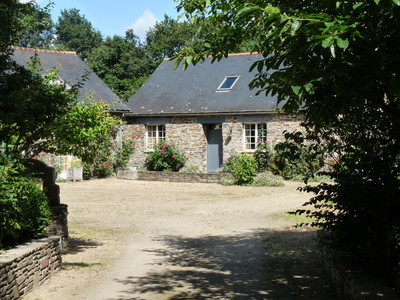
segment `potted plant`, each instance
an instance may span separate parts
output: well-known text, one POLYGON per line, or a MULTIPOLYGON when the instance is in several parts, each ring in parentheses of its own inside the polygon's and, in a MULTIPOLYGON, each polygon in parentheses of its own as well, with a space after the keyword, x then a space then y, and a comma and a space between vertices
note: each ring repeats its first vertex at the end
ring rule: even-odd
POLYGON ((68 170, 67 180, 78 181, 76 180, 82 181, 83 179, 83 169, 81 161, 75 158, 74 157, 71 161, 70 166, 68 169, 68 170))

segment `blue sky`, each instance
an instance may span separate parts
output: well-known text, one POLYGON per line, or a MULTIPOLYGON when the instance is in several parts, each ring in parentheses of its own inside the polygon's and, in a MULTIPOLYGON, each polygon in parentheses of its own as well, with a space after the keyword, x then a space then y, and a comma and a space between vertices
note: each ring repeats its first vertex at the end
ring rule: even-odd
MULTIPOLYGON (((54 4, 52 11, 52 18, 56 22, 62 9, 76 8, 80 10, 81 15, 84 15, 92 24, 96 28, 105 36, 124 35, 126 30, 132 28, 136 34, 143 39, 146 31, 158 21, 164 20, 164 14, 174 18, 178 16, 175 6, 178 4, 172 0, 112 0, 53 0, 54 4)), ((43 6, 48 4, 49 0, 33 0, 43 6)), ((30 0, 20 0, 26 2, 30 0)))

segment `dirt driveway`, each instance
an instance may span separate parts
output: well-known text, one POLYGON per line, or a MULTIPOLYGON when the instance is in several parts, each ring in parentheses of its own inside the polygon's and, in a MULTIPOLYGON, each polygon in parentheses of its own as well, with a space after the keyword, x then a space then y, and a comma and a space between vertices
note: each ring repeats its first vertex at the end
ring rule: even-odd
POLYGON ((295 191, 300 183, 287 183, 285 187, 263 188, 231 186, 227 187, 216 184, 165 183, 161 182, 128 181, 112 179, 60 184, 62 203, 69 204, 70 250, 63 258, 63 270, 49 280, 42 286, 24 298, 24 300, 38 300, 105 299, 109 300, 136 299, 336 299, 322 273, 314 247, 314 232, 310 229, 293 229, 292 225, 299 219, 285 213, 298 207, 308 199, 309 195, 295 191))

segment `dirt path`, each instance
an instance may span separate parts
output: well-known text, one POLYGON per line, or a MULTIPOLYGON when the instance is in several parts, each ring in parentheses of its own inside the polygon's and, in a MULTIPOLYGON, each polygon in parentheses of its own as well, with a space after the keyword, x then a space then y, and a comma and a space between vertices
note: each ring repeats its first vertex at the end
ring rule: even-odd
POLYGON ((24 300, 40 300, 103 299, 111 300, 144 299, 336 299, 323 276, 314 250, 313 231, 309 229, 294 229, 290 227, 298 220, 285 212, 297 208, 310 196, 296 191, 297 183, 290 183, 280 188, 226 187, 215 184, 194 184, 129 181, 109 179, 102 180, 60 184, 62 202, 69 205, 70 249, 63 259, 64 269, 39 288, 24 298, 24 300))

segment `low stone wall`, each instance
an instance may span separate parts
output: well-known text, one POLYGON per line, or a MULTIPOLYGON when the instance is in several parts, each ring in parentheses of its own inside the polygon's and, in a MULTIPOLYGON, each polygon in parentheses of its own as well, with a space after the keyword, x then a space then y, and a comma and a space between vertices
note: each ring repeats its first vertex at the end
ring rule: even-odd
POLYGON ((139 170, 138 175, 138 180, 153 181, 181 182, 202 183, 216 183, 223 177, 227 176, 227 174, 221 173, 195 173, 173 172, 168 172, 148 171, 144 172, 139 170))
POLYGON ((385 284, 384 280, 362 272, 358 272, 345 268, 332 250, 324 246, 320 245, 320 253, 323 267, 337 293, 340 297, 340 299, 353 300, 362 300, 373 299, 392 300, 399 299, 389 287, 385 284))
POLYGON ((68 236, 69 238, 68 229, 68 206, 65 204, 58 204, 60 205, 50 206, 51 214, 50 218, 51 222, 49 226, 45 230, 45 234, 47 237, 56 236, 62 236, 62 249, 66 249, 68 245, 68 236))
POLYGON ((41 284, 55 272, 60 270, 62 260, 61 256, 62 248, 62 241, 61 236, 54 236, 34 241, 0 253, 0 300, 11 300, 18 299, 33 289, 41 284))

